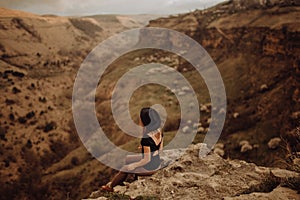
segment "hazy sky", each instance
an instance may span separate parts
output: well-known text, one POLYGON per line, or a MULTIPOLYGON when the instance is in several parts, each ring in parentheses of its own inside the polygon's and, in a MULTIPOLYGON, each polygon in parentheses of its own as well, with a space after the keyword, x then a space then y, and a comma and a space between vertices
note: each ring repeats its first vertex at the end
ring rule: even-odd
POLYGON ((186 12, 204 8, 219 3, 225 0, 0 0, 0 7, 2 7, 14 9, 27 11, 40 14, 74 15, 108 14, 173 14, 186 12))

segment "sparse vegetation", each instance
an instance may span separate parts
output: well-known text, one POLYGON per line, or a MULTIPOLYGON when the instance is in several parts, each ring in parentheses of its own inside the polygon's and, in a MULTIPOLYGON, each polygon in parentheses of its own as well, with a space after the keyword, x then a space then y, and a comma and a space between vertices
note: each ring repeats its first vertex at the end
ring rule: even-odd
MULTIPOLYGON (((107 182, 116 171, 104 167, 86 151, 79 138, 72 117, 71 105, 73 84, 78 69, 83 60, 95 45, 112 34, 126 29, 115 16, 92 16, 85 18, 51 18, 49 24, 47 16, 41 28, 41 18, 3 17, 0 13, 0 32, 7 37, 0 45, 0 92, 0 186, 1 198, 10 199, 81 199, 107 182)), ((299 166, 294 164, 295 158, 299 158, 300 145, 299 134, 299 118, 295 113, 299 111, 299 46, 297 42, 299 35, 299 28, 297 20, 300 8, 290 5, 266 6, 262 9, 255 7, 236 8, 230 1, 210 9, 151 21, 150 26, 171 28, 191 36, 205 48, 217 64, 225 84, 228 102, 227 117, 221 139, 224 144, 224 152, 219 153, 228 159, 242 159, 259 165, 280 167, 300 171, 299 166), (282 140, 275 149, 268 149, 268 141, 277 136, 282 140), (239 144, 243 140, 247 140, 253 148, 243 153, 239 144)), ((211 102, 207 87, 201 76, 196 73, 192 65, 182 58, 169 52, 152 49, 144 49, 128 53, 120 57, 108 67, 99 83, 96 93, 96 114, 109 139, 121 148, 134 152, 138 151, 139 140, 128 136, 119 129, 111 113, 110 100, 113 88, 120 77, 134 67, 146 63, 159 62, 176 69, 186 77, 196 92, 201 107, 211 102)), ((173 139, 180 122, 180 106, 173 93, 160 86, 152 85, 143 87, 135 91, 130 101, 130 111, 133 120, 137 122, 139 109, 143 106, 150 106, 157 103, 164 105, 169 115, 164 130, 165 145, 173 139)), ((209 107, 201 111, 199 131, 193 143, 202 142, 212 120, 209 107)), ((259 188, 252 188, 247 192, 260 191, 269 191, 279 182, 271 177, 259 188)), ((286 180, 285 185, 296 190, 300 180, 296 179, 286 180)), ((110 198, 128 198, 128 196, 116 194, 108 194, 110 198)), ((157 199, 144 196, 135 199, 157 199)))
POLYGON ((56 123, 52 121, 53 122, 46 123, 46 124, 43 129, 44 132, 47 133, 55 129, 57 125, 56 124, 56 123))
POLYGON ((91 19, 90 20, 83 18, 70 18, 70 22, 71 22, 73 26, 82 31, 86 34, 92 37, 94 37, 98 34, 103 30, 99 25, 95 24, 95 22, 90 21, 91 19))
POLYGON ((33 37, 33 39, 36 39, 39 43, 41 40, 41 38, 37 31, 35 30, 33 26, 31 26, 24 22, 24 20, 20 18, 14 17, 16 18, 12 18, 12 24, 13 22, 16 26, 16 28, 23 29, 33 37))
POLYGON ((7 132, 6 129, 5 129, 0 126, 0 140, 2 140, 6 141, 7 140, 6 137, 5 137, 7 132))

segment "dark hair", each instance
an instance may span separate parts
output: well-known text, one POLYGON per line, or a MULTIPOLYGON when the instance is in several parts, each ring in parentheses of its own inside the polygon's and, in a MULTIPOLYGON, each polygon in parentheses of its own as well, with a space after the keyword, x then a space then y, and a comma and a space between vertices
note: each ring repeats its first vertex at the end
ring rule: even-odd
POLYGON ((147 108, 142 108, 140 112, 140 118, 145 128, 145 132, 143 133, 147 133, 159 129, 161 125, 161 119, 157 111, 152 108, 146 107, 147 108))

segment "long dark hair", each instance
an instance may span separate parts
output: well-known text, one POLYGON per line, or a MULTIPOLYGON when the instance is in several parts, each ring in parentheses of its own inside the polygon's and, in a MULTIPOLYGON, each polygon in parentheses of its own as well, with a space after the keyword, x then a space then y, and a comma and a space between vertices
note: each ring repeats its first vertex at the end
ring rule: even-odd
POLYGON ((142 108, 140 112, 140 118, 145 128, 144 133, 145 134, 150 133, 148 132, 154 131, 160 128, 161 124, 161 119, 157 111, 152 108, 146 107, 147 108, 142 108))

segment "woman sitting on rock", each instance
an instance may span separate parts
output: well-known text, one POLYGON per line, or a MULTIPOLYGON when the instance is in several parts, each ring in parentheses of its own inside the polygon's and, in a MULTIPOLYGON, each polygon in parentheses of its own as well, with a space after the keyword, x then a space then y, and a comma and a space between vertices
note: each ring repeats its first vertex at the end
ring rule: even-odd
POLYGON ((127 155, 125 161, 126 165, 122 167, 112 180, 112 181, 102 187, 102 190, 113 191, 114 186, 121 184, 126 178, 129 173, 143 176, 147 175, 151 175, 155 173, 160 167, 160 162, 161 162, 159 154, 163 147, 163 134, 161 128, 161 120, 159 115, 157 111, 151 108, 143 108, 140 112, 140 124, 143 128, 143 137, 141 140, 141 144, 140 148, 142 149, 142 155, 127 155))

